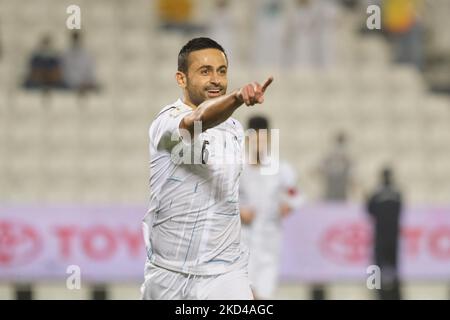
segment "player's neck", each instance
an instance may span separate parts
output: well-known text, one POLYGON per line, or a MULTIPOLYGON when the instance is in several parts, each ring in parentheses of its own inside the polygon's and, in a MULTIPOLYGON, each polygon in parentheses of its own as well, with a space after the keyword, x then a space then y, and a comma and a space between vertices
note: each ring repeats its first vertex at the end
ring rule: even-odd
POLYGON ((182 102, 186 105, 192 108, 192 109, 196 109, 197 107, 196 105, 189 100, 189 97, 188 99, 185 95, 182 102))

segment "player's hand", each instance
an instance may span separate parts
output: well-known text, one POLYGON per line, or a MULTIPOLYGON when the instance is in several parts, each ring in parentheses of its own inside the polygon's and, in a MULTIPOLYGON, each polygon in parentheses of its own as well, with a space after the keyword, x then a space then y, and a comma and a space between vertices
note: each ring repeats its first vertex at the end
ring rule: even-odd
POLYGON ((240 101, 244 103, 248 106, 251 106, 258 103, 260 104, 264 102, 264 94, 267 88, 273 81, 273 77, 271 75, 262 86, 258 82, 253 82, 244 86, 237 91, 237 96, 240 101))
POLYGON ((243 225, 250 225, 253 220, 255 216, 255 214, 253 211, 253 210, 246 208, 240 208, 241 221, 243 225))
POLYGON ((288 205, 284 203, 283 202, 280 206, 280 214, 282 218, 285 218, 291 214, 292 210, 292 208, 288 205))

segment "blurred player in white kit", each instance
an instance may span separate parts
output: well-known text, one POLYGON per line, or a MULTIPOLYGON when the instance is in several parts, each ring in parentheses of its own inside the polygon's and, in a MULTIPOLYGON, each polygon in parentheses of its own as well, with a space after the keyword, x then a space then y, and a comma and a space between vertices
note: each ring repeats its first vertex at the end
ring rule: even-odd
POLYGON ((228 60, 223 48, 210 38, 194 38, 179 51, 176 78, 178 85, 183 91, 183 98, 163 108, 153 121, 149 129, 150 145, 150 199, 149 208, 143 224, 147 253, 144 282, 141 287, 142 299, 253 299, 248 278, 248 249, 241 245, 241 225, 238 200, 239 180, 243 164, 242 148, 244 137, 243 129, 239 122, 231 117, 234 111, 244 104, 248 106, 263 103, 265 91, 274 78, 269 78, 263 85, 253 82, 226 95, 228 60))
POLYGON ((290 214, 293 210, 298 209, 304 200, 298 191, 295 171, 287 162, 281 162, 274 174, 266 174, 261 169, 266 166, 273 165, 272 161, 280 161, 275 157, 271 157, 268 146, 270 142, 269 127, 268 120, 260 115, 249 119, 248 128, 255 130, 254 136, 250 135, 249 139, 258 140, 250 143, 248 160, 241 176, 240 189, 240 201, 242 225, 242 241, 248 245, 250 251, 249 270, 249 276, 255 299, 273 299, 274 292, 277 286, 282 236, 282 219, 290 214), (260 134, 267 135, 267 139, 262 139, 260 134), (256 150, 252 150, 251 146, 256 146, 256 150), (251 153, 257 154, 252 158, 251 153))

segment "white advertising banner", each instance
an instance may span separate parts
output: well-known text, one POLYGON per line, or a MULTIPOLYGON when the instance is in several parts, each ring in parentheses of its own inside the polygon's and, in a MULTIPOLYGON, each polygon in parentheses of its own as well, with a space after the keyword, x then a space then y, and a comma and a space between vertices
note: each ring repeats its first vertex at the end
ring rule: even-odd
POLYGON ((20 207, 0 208, 0 279, 34 280, 66 278, 70 266, 78 266, 83 280, 108 281, 113 281, 139 280, 143 278, 144 263, 146 257, 142 233, 141 220, 145 212, 145 208, 141 207, 104 206, 100 207, 62 206, 60 207, 20 207))
MULTIPOLYGON (((79 267, 83 281, 142 281, 146 255, 142 233, 141 221, 146 211, 146 207, 134 206, 27 206, 0 206, 0 281, 16 281, 66 279, 74 266, 79 267)), ((308 205, 285 220, 283 224, 284 232, 280 275, 283 281, 320 282, 354 280, 362 280, 368 277, 367 269, 371 264, 372 248, 371 225, 367 215, 361 207, 345 205, 308 205)), ((400 255, 400 272, 403 279, 441 280, 450 278, 450 207, 424 207, 406 208, 402 220, 400 255)))
MULTIPOLYGON (((356 206, 332 204, 328 205, 315 205, 307 206, 284 222, 284 234, 281 269, 282 280, 298 280, 308 282, 314 281, 361 280, 366 279, 373 271, 368 271, 368 267, 373 264, 372 227, 370 218, 363 207, 356 206)), ((450 207, 438 207, 425 206, 406 208, 401 219, 401 225, 399 249, 399 271, 402 279, 429 280, 450 279, 450 207)))

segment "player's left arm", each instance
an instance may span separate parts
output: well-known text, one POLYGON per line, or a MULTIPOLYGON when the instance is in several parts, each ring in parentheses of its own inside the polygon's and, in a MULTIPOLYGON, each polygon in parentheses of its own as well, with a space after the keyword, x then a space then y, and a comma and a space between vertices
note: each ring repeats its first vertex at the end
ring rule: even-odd
POLYGON ((280 169, 281 171, 281 195, 280 210, 280 214, 283 218, 286 217, 296 210, 299 209, 304 202, 304 196, 300 192, 297 186, 297 176, 294 170, 291 166, 287 164, 283 164, 280 169))

